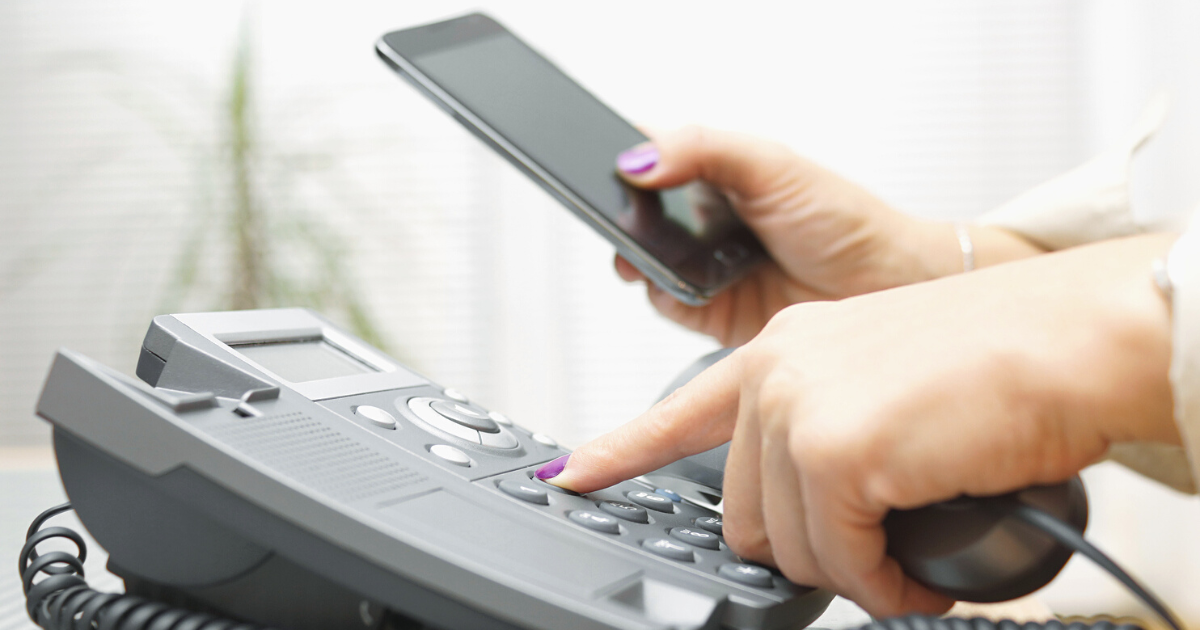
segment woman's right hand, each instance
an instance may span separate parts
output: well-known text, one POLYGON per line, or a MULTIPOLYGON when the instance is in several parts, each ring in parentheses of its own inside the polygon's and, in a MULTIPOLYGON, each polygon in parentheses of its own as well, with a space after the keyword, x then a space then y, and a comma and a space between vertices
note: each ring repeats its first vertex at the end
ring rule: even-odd
MULTIPOLYGON (((772 258, 701 307, 685 305, 647 281, 648 298, 661 314, 688 328, 712 336, 726 346, 741 345, 756 335, 774 314, 793 303, 820 300, 834 300, 962 272, 963 257, 952 224, 920 220, 899 212, 862 188, 793 153, 783 145, 739 134, 688 126, 680 130, 655 135, 652 141, 623 152, 617 159, 619 175, 635 186, 651 189, 676 187, 700 178, 727 194, 737 213, 758 236, 772 258)), ((971 227, 977 267, 1032 255, 1043 251, 1016 235, 999 228, 971 227)), ((646 280, 630 263, 618 256, 615 265, 620 276, 627 281, 646 280)))

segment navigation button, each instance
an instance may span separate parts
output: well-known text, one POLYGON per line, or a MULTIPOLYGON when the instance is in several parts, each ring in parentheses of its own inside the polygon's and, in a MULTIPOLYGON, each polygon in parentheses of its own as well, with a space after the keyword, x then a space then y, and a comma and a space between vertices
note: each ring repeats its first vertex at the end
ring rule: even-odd
POLYGON ((695 522, 696 526, 719 536, 723 536, 723 523, 721 517, 702 517, 696 519, 695 522))
POLYGON ((434 455, 446 461, 459 466, 467 467, 471 467, 471 459, 462 451, 452 446, 440 444, 429 446, 429 451, 434 455))
POLYGON ((596 512, 576 510, 569 513, 568 518, 572 521, 587 528, 609 534, 616 534, 620 533, 618 521, 614 517, 596 512))
POLYGON ((549 505, 549 500, 548 493, 543 489, 536 487, 530 483, 511 479, 501 481, 496 485, 504 492, 509 495, 527 502, 543 505, 549 505))
POLYGON ((686 562, 695 562, 694 554, 689 546, 664 538, 656 538, 645 540, 642 544, 643 548, 656 554, 675 560, 686 562))
POLYGON ((355 415, 364 419, 376 426, 387 429, 396 429, 396 420, 390 413, 380 408, 368 405, 362 405, 354 408, 353 412, 355 415))
POLYGON ((457 390, 452 388, 443 388, 443 395, 452 400, 462 403, 468 403, 469 399, 463 394, 457 390))
POLYGON ((633 522, 645 524, 649 522, 649 517, 646 510, 636 505, 629 503, 614 501, 602 501, 599 505, 601 510, 619 518, 633 522))
POLYGON ((734 563, 720 565, 718 572, 720 576, 746 585, 769 588, 774 585, 772 573, 767 569, 760 567, 746 564, 734 563))
POLYGON ((489 433, 496 433, 500 431, 499 427, 488 415, 484 410, 468 404, 435 399, 430 405, 432 409, 442 416, 461 425, 477 431, 489 433))
POLYGON ((433 399, 426 397, 415 397, 407 399, 407 405, 403 397, 397 400, 397 408, 402 410, 402 406, 408 407, 420 421, 419 427, 432 429, 475 444, 481 444, 480 432, 465 426, 449 419, 431 408, 431 403, 440 399, 433 399))
POLYGON ((647 508, 666 513, 673 513, 674 509, 673 502, 668 498, 652 492, 642 490, 629 492, 625 495, 633 502, 647 508))
POLYGON ((488 413, 489 418, 490 418, 498 424, 503 426, 510 427, 514 424, 508 417, 501 413, 493 411, 488 413))
POLYGON ((494 448, 507 449, 516 448, 519 444, 517 438, 510 432, 505 429, 497 433, 491 433, 483 432, 479 433, 482 445, 494 448))
POLYGON ((670 536, 678 540, 703 548, 713 550, 719 549, 719 537, 712 533, 697 528, 679 527, 675 527, 670 530, 670 536))

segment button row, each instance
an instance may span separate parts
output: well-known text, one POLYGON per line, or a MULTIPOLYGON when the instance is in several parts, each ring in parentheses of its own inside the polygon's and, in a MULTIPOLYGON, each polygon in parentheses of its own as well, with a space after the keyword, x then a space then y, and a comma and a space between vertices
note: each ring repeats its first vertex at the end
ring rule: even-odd
MULTIPOLYGON (((723 529, 722 519, 716 515, 694 519, 695 527, 673 527, 668 531, 669 538, 657 537, 643 540, 640 547, 654 554, 680 562, 696 562, 693 546, 710 550, 718 550, 723 529)), ((573 510, 567 513, 568 520, 588 529, 608 534, 621 534, 621 527, 618 519, 641 524, 649 524, 649 513, 642 506, 620 501, 605 500, 598 503, 601 512, 590 510, 573 510)), ((774 580, 772 572, 762 567, 741 563, 726 563, 719 566, 717 573, 722 577, 742 584, 763 588, 773 588, 774 580)), ((523 501, 539 505, 549 505, 548 488, 558 488, 542 481, 506 479, 498 482, 497 487, 506 494, 523 501)), ((657 501, 646 499, 654 494, 643 491, 631 491, 625 495, 633 501, 650 501, 656 510, 666 512, 657 501)), ((669 498, 659 492, 656 498, 669 498)))

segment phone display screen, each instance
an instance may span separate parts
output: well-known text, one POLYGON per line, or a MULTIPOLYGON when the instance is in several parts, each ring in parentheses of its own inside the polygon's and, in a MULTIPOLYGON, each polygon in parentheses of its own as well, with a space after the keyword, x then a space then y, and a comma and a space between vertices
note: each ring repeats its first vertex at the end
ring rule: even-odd
POLYGON ((308 339, 284 342, 238 345, 234 349, 280 377, 294 383, 301 383, 379 371, 322 339, 308 339))
POLYGON ((437 85, 645 250, 688 282, 703 289, 723 284, 739 262, 745 263, 762 252, 757 240, 733 213, 724 197, 704 185, 694 184, 657 193, 635 189, 623 183, 614 173, 617 154, 646 140, 645 136, 528 46, 495 23, 483 17, 482 24, 458 23, 456 31, 424 39, 395 40, 405 58, 437 85))

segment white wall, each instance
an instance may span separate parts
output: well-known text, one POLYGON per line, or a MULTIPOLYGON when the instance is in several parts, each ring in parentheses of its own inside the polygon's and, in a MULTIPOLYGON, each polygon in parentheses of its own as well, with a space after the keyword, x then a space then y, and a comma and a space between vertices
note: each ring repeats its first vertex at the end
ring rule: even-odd
MULTIPOLYGON (((1179 211, 1200 199, 1200 80, 1200 8, 1187 1, 803 2, 359 2, 163 3, 150 1, 10 0, 0 8, 0 444, 44 444, 45 430, 29 413, 52 349, 66 344, 131 372, 145 323, 165 305, 180 246, 230 200, 219 169, 221 116, 239 18, 245 13, 254 26, 263 174, 259 189, 280 215, 311 215, 347 246, 355 281, 397 352, 427 374, 574 444, 634 416, 680 368, 715 345, 658 319, 635 288, 615 279, 608 246, 383 67, 370 47, 381 32, 483 6, 634 121, 665 127, 693 121, 773 137, 861 182, 905 210, 929 217, 968 218, 1080 161, 1118 135, 1157 86, 1173 88, 1177 106, 1168 127, 1137 165, 1136 202, 1146 217, 1179 211)), ((1199 618, 1200 542, 1196 504, 1112 468, 1088 474, 1095 510, 1091 536, 1189 614, 1199 618)), ((1073 564, 1046 595, 1062 611, 1120 610, 1128 600, 1093 570, 1073 564)), ((206 270, 220 273, 228 246, 215 230, 206 246, 206 270)))

